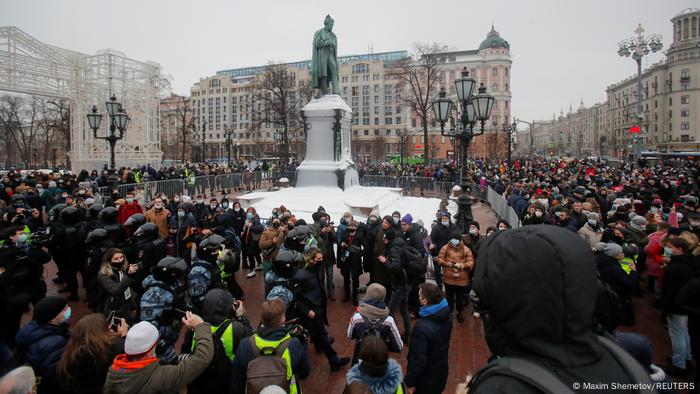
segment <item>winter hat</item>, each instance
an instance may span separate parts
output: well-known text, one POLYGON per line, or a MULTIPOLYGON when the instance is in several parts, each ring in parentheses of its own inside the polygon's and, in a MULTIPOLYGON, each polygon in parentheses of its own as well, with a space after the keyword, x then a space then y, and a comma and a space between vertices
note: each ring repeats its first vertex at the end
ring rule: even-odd
POLYGON ((59 297, 49 296, 42 299, 35 305, 33 315, 33 320, 40 324, 45 324, 54 319, 66 307, 67 303, 65 299, 59 297))
POLYGON ((379 212, 375 209, 371 211, 369 216, 371 217, 372 216, 379 218, 380 218, 379 212))
POLYGON ((420 227, 424 227, 424 222, 420 219, 419 218, 416 222, 416 224, 420 227))
POLYGON ((637 230, 644 230, 646 225, 647 225, 647 221, 643 216, 639 215, 638 215, 636 216, 635 216, 631 219, 630 226, 637 230))
POLYGON ((155 345, 159 337, 158 329, 152 324, 146 321, 142 321, 129 328, 124 345, 125 353, 128 355, 137 355, 145 353, 155 345))
POLYGON ((384 302, 386 295, 386 288, 382 285, 378 283, 371 283, 367 288, 365 296, 363 300, 365 301, 370 300, 384 302))
POLYGON ((213 324, 218 323, 230 318, 234 299, 230 292, 223 289, 216 288, 210 290, 206 293, 202 302, 201 312, 203 317, 209 322, 213 324))
POLYGON ((54 181, 49 181, 48 186, 50 188, 56 188, 57 186, 56 182, 54 181))
POLYGON ((270 385, 263 388, 260 392, 260 394, 286 394, 285 390, 279 386, 275 385, 270 385))
POLYGON ((399 217, 401 216, 399 211, 394 211, 391 216, 393 217, 394 216, 399 216, 399 217))
POLYGON ((601 243, 596 246, 596 250, 610 257, 616 257, 623 254, 623 250, 621 246, 617 244, 613 243, 601 243))
POLYGON ((409 225, 412 224, 413 220, 412 214, 408 213, 401 219, 401 222, 409 225))
POLYGON ((480 224, 476 221, 473 221, 469 222, 468 226, 474 226, 478 229, 480 230, 480 224))
POLYGON ((595 212, 587 212, 586 215, 588 220, 593 220, 600 221, 599 215, 595 212))

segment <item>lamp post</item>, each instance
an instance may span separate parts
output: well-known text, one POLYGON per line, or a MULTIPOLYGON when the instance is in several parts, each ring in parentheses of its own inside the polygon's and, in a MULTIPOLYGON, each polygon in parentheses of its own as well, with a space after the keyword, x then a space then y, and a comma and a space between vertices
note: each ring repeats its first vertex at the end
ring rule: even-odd
POLYGON ((397 131, 397 136, 399 137, 400 143, 400 154, 401 156, 400 161, 402 168, 404 167, 405 163, 405 154, 406 156, 405 147, 406 141, 408 137, 409 133, 407 129, 405 129, 397 131))
POLYGON ((226 141, 227 157, 227 165, 230 166, 231 164, 231 149, 232 139, 234 132, 234 128, 233 126, 229 127, 225 124, 224 125, 224 132, 226 141))
POLYGON ((204 120, 202 126, 201 135, 202 145, 201 149, 202 155, 201 154, 202 162, 202 163, 206 163, 206 128, 207 124, 206 120, 204 120))
POLYGON ((112 94, 109 100, 105 102, 106 107, 110 122, 109 129, 109 135, 105 136, 98 136, 97 133, 100 127, 103 114, 98 113, 97 106, 93 105, 91 112, 87 116, 89 125, 93 132, 94 139, 100 139, 108 141, 110 149, 110 174, 107 182, 114 186, 118 183, 118 178, 115 172, 115 150, 116 142, 124 138, 124 134, 128 127, 130 119, 120 103, 116 101, 116 97, 112 94))
POLYGON ((280 170, 284 171, 284 154, 283 150, 284 138, 284 132, 278 129, 273 132, 273 138, 275 142, 276 148, 276 152, 281 166, 280 170))
POLYGON ((440 125, 442 136, 455 137, 460 141, 461 157, 461 181, 463 190, 466 190, 466 182, 468 149, 473 137, 484 134, 485 124, 489 117, 494 103, 494 97, 486 94, 486 89, 481 82, 477 95, 472 95, 476 82, 469 74, 465 66, 462 72, 462 77, 454 81, 461 110, 459 121, 459 125, 456 125, 451 115, 453 104, 451 100, 446 98, 446 92, 443 86, 440 91, 438 99, 432 105, 436 118, 440 125), (478 132, 474 132, 474 125, 480 121, 480 128, 478 132), (445 123, 450 120, 450 129, 445 131, 445 123))
POLYGON ((508 173, 510 174, 512 167, 512 162, 511 158, 512 154, 512 146, 511 148, 512 140, 512 135, 516 132, 517 128, 517 119, 514 118, 513 123, 509 125, 504 123, 503 130, 506 134, 508 139, 508 173))
MULTIPOLYGON (((637 63, 637 87, 636 91, 637 109, 637 126, 641 127, 643 121, 642 112, 643 114, 642 99, 642 58, 651 52, 654 53, 658 51, 663 47, 661 35, 655 34, 644 35, 645 30, 639 23, 638 26, 634 31, 636 35, 619 43, 618 55, 622 57, 631 57, 637 63)), ((647 134, 646 128, 645 128, 635 135, 633 140, 635 156, 635 161, 639 159, 642 148, 640 138, 638 134, 647 134)))

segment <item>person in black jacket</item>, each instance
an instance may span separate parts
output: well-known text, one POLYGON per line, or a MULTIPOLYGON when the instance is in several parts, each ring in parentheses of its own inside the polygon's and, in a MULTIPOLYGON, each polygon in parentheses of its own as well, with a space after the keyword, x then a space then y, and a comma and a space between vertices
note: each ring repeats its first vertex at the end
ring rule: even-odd
POLYGON ((392 289, 388 305, 389 311, 389 315, 393 317, 398 307, 403 318, 404 332, 402 335, 402 341, 407 342, 411 332, 410 319, 408 309, 408 287, 406 275, 404 268, 404 262, 403 249, 406 244, 403 238, 399 237, 395 230, 391 229, 384 234, 384 242, 386 246, 386 256, 379 256, 378 261, 386 266, 388 270, 392 289))
POLYGON ((689 244, 685 239, 678 237, 669 237, 662 243, 666 253, 671 255, 670 261, 667 266, 662 281, 662 293, 661 297, 663 309, 667 316, 668 327, 672 350, 672 364, 662 368, 673 375, 684 375, 688 373, 687 364, 692 358, 688 325, 688 316, 684 310, 678 306, 676 298, 684 285, 697 275, 693 255, 689 253, 689 244))
MULTIPOLYGON (((593 253, 589 245, 574 232, 552 225, 533 225, 505 231, 499 231, 485 239, 480 249, 472 287, 478 296, 487 345, 495 357, 521 357, 551 372, 567 387, 573 387, 574 383, 586 382, 610 385, 614 382, 621 384, 639 383, 637 375, 630 376, 629 367, 643 368, 637 364, 622 366, 613 353, 602 345, 595 331, 594 319, 598 289, 593 253), (522 250, 538 251, 535 253, 513 253, 522 250)), ((470 383, 469 393, 541 393, 536 387, 514 376, 496 374, 483 376, 483 370, 495 366, 489 363, 470 383)))
POLYGON ((442 298, 442 290, 430 283, 420 284, 419 295, 421 306, 419 313, 420 317, 417 321, 413 331, 408 357, 408 364, 405 382, 408 387, 414 387, 416 394, 442 393, 445 388, 449 371, 449 349, 452 327, 452 322, 447 301, 442 298))
POLYGON ((597 256, 597 267, 600 279, 607 284, 614 290, 618 297, 622 308, 620 319, 620 325, 633 326, 635 319, 635 313, 631 298, 632 293, 637 286, 638 276, 636 265, 631 261, 623 261, 625 256, 622 247, 614 243, 600 243, 596 248, 599 252, 597 256))
POLYGON ((375 283, 373 269, 374 259, 375 261, 374 251, 377 235, 381 227, 381 219, 377 211, 373 210, 371 213, 363 230, 364 240, 363 270, 370 274, 370 278, 369 283, 375 283))
POLYGON ((341 235, 338 251, 338 265, 341 271, 343 277, 345 298, 351 297, 354 306, 358 306, 358 299, 359 279, 362 272, 362 263, 363 245, 365 238, 360 230, 357 222, 351 219, 346 230, 341 235))
POLYGON ((339 358, 332 346, 325 325, 328 325, 327 314, 327 297, 321 279, 324 258, 321 250, 311 246, 305 254, 306 267, 297 271, 294 276, 294 280, 298 283, 300 298, 297 303, 297 310, 301 323, 309 332, 312 342, 317 350, 322 350, 329 361, 332 372, 337 371, 351 360, 347 357, 339 358))

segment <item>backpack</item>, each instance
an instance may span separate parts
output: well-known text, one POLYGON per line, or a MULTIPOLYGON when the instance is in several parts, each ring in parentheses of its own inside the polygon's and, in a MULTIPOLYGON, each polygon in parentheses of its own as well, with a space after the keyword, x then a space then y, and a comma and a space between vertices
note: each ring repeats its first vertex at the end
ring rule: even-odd
MULTIPOLYGON (((574 384, 573 391, 571 386, 559 379, 556 375, 546 368, 526 359, 514 357, 501 357, 490 362, 475 375, 468 386, 469 392, 475 392, 480 382, 489 377, 496 376, 505 376, 513 378, 534 388, 543 393, 572 394, 580 390, 587 391, 586 387, 579 384, 574 384)), ((611 354, 623 368, 632 382, 641 384, 636 393, 655 393, 656 391, 648 373, 644 369, 632 356, 608 338, 599 335, 599 340, 604 350, 611 354)))
POLYGON ((356 360, 363 343, 364 339, 371 336, 375 336, 380 338, 386 343, 388 348, 391 348, 387 330, 387 328, 384 324, 387 317, 379 318, 381 319, 370 320, 366 317, 361 315, 362 320, 367 326, 367 327, 356 341, 353 356, 353 360, 356 360))
POLYGON ((276 385, 289 392, 291 382, 287 380, 287 368, 286 361, 282 356, 293 338, 289 337, 280 343, 276 348, 268 347, 261 349, 258 348, 255 341, 255 336, 251 336, 249 339, 254 358, 248 363, 246 377, 246 393, 251 394, 258 394, 266 387, 272 385, 276 385))
MULTIPOLYGON (((231 361, 228 357, 221 338, 232 323, 230 320, 226 320, 216 329, 212 336, 214 347, 213 358, 207 367, 192 383, 188 388, 188 392, 193 394, 200 393, 227 392, 230 390, 230 381, 229 376, 231 365, 231 361)), ((234 333, 231 329, 232 343, 235 338, 234 333)))
POLYGON ((423 255, 418 250, 411 246, 406 245, 402 249, 404 270, 405 270, 408 279, 413 279, 420 278, 424 277, 427 270, 427 266, 423 259, 423 255))

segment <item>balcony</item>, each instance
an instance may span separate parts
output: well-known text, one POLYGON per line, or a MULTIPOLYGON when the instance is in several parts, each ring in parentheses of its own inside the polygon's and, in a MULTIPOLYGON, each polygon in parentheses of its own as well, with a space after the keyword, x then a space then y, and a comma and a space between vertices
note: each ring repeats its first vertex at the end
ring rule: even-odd
POLYGON ((680 78, 680 83, 689 83, 690 81, 690 76, 685 76, 680 78))

